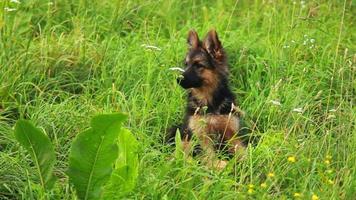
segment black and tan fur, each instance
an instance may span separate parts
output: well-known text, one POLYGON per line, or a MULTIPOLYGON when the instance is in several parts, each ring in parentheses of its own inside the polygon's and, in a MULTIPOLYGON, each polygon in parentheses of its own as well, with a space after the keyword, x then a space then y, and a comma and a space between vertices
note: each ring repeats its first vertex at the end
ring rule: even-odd
POLYGON ((180 128, 183 140, 187 151, 189 151, 189 141, 194 133, 199 140, 201 148, 210 156, 213 156, 218 144, 225 144, 224 147, 227 147, 227 151, 235 155, 236 151, 244 149, 243 143, 237 138, 237 133, 239 129, 240 119, 239 113, 235 110, 235 98, 229 87, 229 83, 228 78, 229 72, 227 64, 226 55, 217 34, 214 30, 209 31, 204 39, 200 41, 197 33, 193 30, 188 32, 188 37, 187 41, 189 46, 188 52, 185 58, 185 70, 182 74, 182 78, 177 80, 180 85, 188 91, 188 100, 186 109, 186 113, 183 124, 180 128))

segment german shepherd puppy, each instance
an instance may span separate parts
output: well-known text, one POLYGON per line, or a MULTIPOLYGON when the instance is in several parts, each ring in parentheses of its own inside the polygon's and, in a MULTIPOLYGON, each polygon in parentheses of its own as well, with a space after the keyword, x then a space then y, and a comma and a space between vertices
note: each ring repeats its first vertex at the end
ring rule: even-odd
POLYGON ((193 30, 189 31, 187 40, 189 47, 184 62, 185 68, 181 75, 177 80, 179 85, 188 91, 188 99, 185 118, 182 126, 179 128, 181 133, 186 153, 190 153, 190 140, 193 135, 197 136, 201 147, 205 152, 209 158, 213 159, 215 151, 224 147, 229 153, 234 154, 238 151, 244 151, 244 145, 237 137, 240 121, 240 113, 235 106, 235 97, 229 87, 228 77, 229 73, 227 62, 226 54, 215 30, 209 31, 203 41, 199 40, 198 34, 193 30))

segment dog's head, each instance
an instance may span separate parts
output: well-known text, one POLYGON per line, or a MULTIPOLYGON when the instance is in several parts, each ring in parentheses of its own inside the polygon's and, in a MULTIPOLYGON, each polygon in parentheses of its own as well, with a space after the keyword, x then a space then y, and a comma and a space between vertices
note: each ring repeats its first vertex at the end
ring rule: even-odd
POLYGON ((180 85, 185 89, 192 88, 213 87, 218 84, 219 80, 221 76, 226 76, 228 72, 226 62, 226 56, 224 52, 223 48, 217 34, 215 30, 209 31, 204 39, 200 41, 197 33, 193 30, 189 31, 187 40, 189 47, 188 52, 185 58, 184 62, 185 68, 181 78, 177 80, 180 85))

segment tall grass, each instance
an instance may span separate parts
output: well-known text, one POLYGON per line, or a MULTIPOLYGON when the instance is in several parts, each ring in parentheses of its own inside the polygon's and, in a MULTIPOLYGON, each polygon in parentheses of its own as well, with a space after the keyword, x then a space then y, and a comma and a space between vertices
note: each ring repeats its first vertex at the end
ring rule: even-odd
MULTIPOLYGON (((352 0, 288 1, 247 0, 199 1, 73 1, 65 0, 54 2, 38 0, 16 1, 0 1, 0 199, 20 198, 29 199, 36 189, 32 181, 34 166, 28 164, 29 158, 25 152, 15 141, 12 128, 18 118, 28 118, 40 125, 49 135, 57 153, 56 174, 63 183, 69 182, 63 172, 67 169, 69 145, 77 132, 87 127, 88 121, 94 114, 121 111, 130 114, 127 125, 140 141, 140 160, 139 177, 135 191, 124 198, 137 199, 289 199, 294 198, 311 199, 312 195, 321 199, 352 199, 356 194, 356 176, 355 91, 355 6, 352 0), (173 66, 179 66, 186 52, 186 34, 192 27, 202 36, 211 28, 216 28, 229 56, 231 86, 236 95, 240 106, 246 113, 245 120, 254 126, 251 136, 259 138, 258 142, 248 148, 248 159, 237 164, 232 163, 223 171, 214 171, 193 161, 178 164, 172 160, 172 151, 162 140, 168 127, 181 120, 185 105, 185 93, 175 82, 176 75, 167 70, 173 66)), ((74 190, 66 184, 61 184, 52 193, 53 199, 72 199, 74 190)))

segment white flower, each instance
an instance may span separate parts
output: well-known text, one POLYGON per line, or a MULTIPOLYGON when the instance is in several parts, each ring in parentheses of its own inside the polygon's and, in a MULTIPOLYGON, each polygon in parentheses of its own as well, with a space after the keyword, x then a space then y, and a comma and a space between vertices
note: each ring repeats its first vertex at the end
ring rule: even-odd
POLYGON ((310 41, 312 43, 316 42, 315 41, 315 39, 311 38, 310 41))
POLYGON ((177 71, 184 72, 185 70, 181 68, 177 67, 171 67, 173 68, 168 68, 173 71, 177 71))
POLYGON ((275 105, 277 106, 281 106, 281 103, 280 102, 275 100, 271 100, 270 102, 275 105))
POLYGON ((307 44, 307 40, 305 40, 304 42, 303 40, 303 45, 306 45, 307 44))
POLYGON ((10 2, 20 4, 21 2, 17 0, 10 0, 10 2))
POLYGON ((303 5, 305 4, 305 1, 303 1, 299 2, 303 5))
POLYGON ((4 10, 8 12, 16 11, 16 9, 14 8, 5 7, 4 10))
POLYGON ((162 50, 158 47, 152 45, 142 44, 141 47, 144 47, 148 49, 152 49, 155 50, 160 51, 162 50))
POLYGON ((301 108, 295 108, 294 107, 293 112, 302 113, 303 111, 303 109, 301 108))

